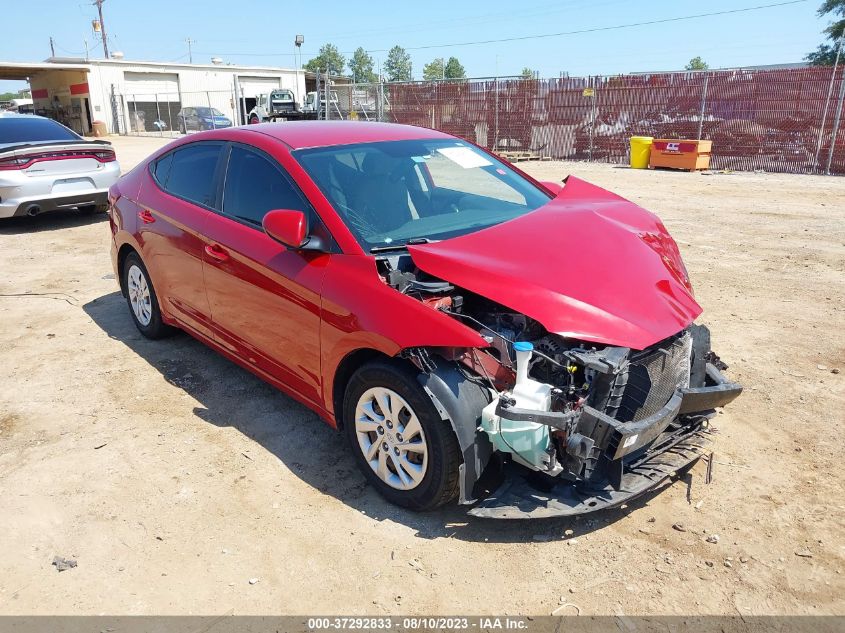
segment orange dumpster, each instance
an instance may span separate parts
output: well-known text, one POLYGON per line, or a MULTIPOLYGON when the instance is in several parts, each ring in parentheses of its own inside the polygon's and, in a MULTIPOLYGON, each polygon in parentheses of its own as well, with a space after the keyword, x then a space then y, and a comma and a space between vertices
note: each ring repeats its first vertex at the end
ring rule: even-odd
POLYGON ((656 139, 652 142, 649 164, 650 168, 664 167, 692 171, 709 168, 712 140, 662 139, 656 139))

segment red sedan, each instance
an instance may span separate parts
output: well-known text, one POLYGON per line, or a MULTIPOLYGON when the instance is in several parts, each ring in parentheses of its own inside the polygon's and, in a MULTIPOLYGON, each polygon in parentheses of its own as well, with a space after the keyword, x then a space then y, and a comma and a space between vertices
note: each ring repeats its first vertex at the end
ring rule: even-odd
POLYGON ((458 499, 479 516, 511 518, 578 514, 621 504, 659 485, 697 460, 713 410, 735 398, 742 389, 722 376, 723 363, 711 352, 707 328, 692 324, 700 312, 677 247, 656 216, 615 195, 571 176, 561 184, 541 183, 473 144, 437 131, 398 125, 356 122, 301 122, 257 125, 196 134, 165 146, 122 178, 110 191, 113 265, 137 328, 148 338, 162 338, 178 327, 318 412, 331 426, 344 430, 364 475, 389 501, 421 511, 458 499))

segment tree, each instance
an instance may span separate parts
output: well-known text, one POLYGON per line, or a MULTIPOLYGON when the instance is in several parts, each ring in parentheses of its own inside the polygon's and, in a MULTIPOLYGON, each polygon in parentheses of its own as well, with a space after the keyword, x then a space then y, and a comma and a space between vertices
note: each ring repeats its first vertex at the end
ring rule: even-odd
POLYGON ((448 79, 466 79, 466 73, 464 68, 461 64, 458 59, 454 57, 450 57, 445 66, 445 77, 448 79))
POLYGON ((373 59, 362 47, 358 47, 354 52, 352 58, 349 62, 349 67, 353 77, 353 81, 360 82, 371 83, 377 81, 377 77, 373 71, 374 63, 373 59))
POLYGON ((306 71, 315 72, 327 72, 331 74, 338 75, 342 74, 346 63, 345 57, 339 51, 335 45, 328 43, 322 46, 319 50, 319 54, 307 62, 304 67, 306 71))
POLYGON ((536 71, 528 67, 524 67, 521 72, 521 77, 524 79, 534 79, 537 75, 536 71))
POLYGON ((384 65, 384 71, 387 77, 388 81, 410 81, 412 78, 412 68, 411 57, 404 48, 397 45, 390 49, 384 65))
POLYGON ((822 43, 817 49, 806 56, 805 59, 815 66, 833 65, 836 57, 837 49, 839 46, 840 38, 845 37, 845 0, 826 0, 817 12, 820 17, 830 14, 842 18, 833 22, 823 31, 827 36, 831 43, 830 45, 822 43))
POLYGON ((439 80, 445 78, 445 67, 443 58, 436 58, 429 63, 424 65, 423 70, 423 79, 427 81, 439 80))
POLYGON ((700 56, 696 56, 689 61, 685 67, 685 70, 689 71, 693 71, 708 70, 709 66, 700 56))

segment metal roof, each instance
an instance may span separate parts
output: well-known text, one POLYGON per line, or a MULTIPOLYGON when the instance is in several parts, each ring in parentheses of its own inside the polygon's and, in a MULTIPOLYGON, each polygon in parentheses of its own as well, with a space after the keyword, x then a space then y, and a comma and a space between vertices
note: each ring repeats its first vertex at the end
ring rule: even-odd
POLYGON ((81 63, 28 62, 4 62, 0 61, 0 79, 5 80, 24 80, 40 72, 47 70, 74 71, 89 72, 90 68, 87 64, 81 63))

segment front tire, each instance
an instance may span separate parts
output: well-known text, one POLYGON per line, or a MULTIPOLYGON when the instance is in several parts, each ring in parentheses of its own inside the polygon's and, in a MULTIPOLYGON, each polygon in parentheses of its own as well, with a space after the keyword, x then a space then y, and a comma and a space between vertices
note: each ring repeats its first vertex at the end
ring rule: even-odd
POLYGON ((416 373, 399 360, 369 362, 353 374, 346 389, 343 406, 345 431, 357 463, 367 479, 385 499, 397 505, 418 511, 432 510, 455 499, 459 490, 459 470, 461 456, 457 439, 449 423, 441 418, 428 395, 416 380, 416 373))
POLYGON ((249 119, 249 124, 252 125, 259 124, 260 122, 257 116, 256 115, 252 115, 249 119))
POLYGON ((123 285, 130 313, 137 328, 144 336, 150 339, 159 339, 173 334, 175 330, 163 322, 159 305, 149 274, 139 255, 133 252, 128 255, 123 265, 123 285))

